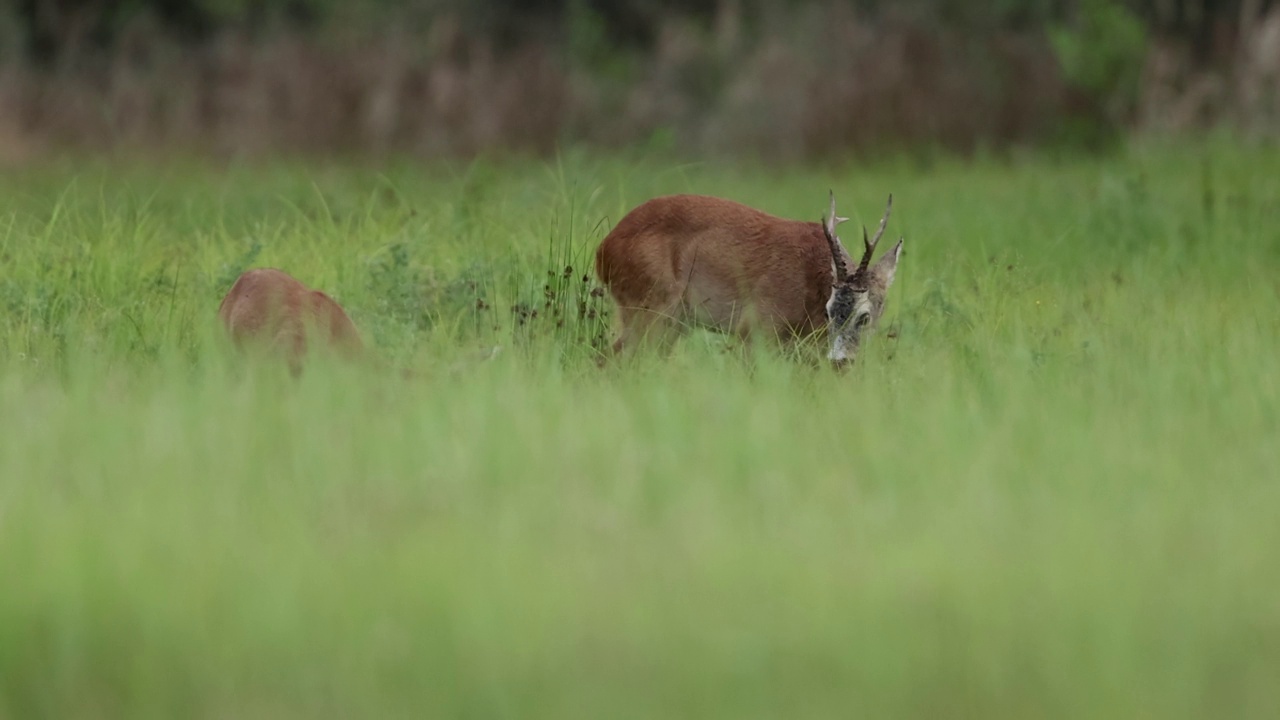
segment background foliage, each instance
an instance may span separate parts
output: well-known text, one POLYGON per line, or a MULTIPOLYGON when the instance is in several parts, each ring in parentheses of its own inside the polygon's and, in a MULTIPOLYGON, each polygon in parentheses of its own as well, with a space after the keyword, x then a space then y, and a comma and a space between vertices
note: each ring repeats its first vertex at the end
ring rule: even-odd
POLYGON ((698 156, 748 154, 783 162, 900 150, 977 152, 1031 146, 1103 149, 1132 131, 1187 133, 1222 126, 1255 138, 1273 138, 1280 127, 1280 12, 1270 0, 1005 0, 983 3, 934 0, 841 2, 837 0, 704 0, 682 4, 660 0, 543 0, 539 2, 424 0, 343 2, 322 0, 26 0, 0 14, 5 72, 0 72, 0 161, 68 149, 149 148, 233 155, 344 153, 471 157, 491 151, 549 154, 564 146, 636 147, 698 156))

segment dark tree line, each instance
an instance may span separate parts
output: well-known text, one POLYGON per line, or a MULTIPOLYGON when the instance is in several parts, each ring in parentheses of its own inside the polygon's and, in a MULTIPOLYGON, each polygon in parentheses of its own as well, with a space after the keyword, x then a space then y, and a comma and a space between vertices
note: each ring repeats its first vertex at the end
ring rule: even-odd
MULTIPOLYGON (((273 28, 307 32, 322 27, 340 2, 356 6, 374 25, 381 16, 390 22, 407 14, 422 17, 447 11, 465 17, 469 32, 490 36, 506 45, 535 33, 552 38, 573 12, 586 9, 598 19, 611 43, 642 50, 652 45, 663 18, 674 15, 710 22, 723 0, 17 0, 16 16, 26 59, 37 65, 52 64, 69 51, 107 51, 114 45, 122 29, 140 16, 149 16, 166 34, 180 43, 197 44, 228 28, 251 33, 273 28)), ((858 10, 873 16, 893 10, 951 26, 998 27, 1029 29, 1052 22, 1069 22, 1082 0, 845 0, 858 10)), ((1200 60, 1210 59, 1217 35, 1235 33, 1243 12, 1261 13, 1279 0, 1115 0, 1135 12, 1154 33, 1187 41, 1200 60)), ((797 8, 812 0, 736 0, 749 17, 766 7, 797 8)))

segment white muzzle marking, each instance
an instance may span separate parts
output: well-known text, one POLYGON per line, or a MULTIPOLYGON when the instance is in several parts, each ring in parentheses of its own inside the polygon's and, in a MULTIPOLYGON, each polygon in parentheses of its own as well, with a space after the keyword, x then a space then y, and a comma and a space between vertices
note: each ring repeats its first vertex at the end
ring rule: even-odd
POLYGON ((828 359, 832 361, 843 361, 848 359, 845 339, 841 336, 837 335, 834 339, 832 348, 828 355, 828 359))

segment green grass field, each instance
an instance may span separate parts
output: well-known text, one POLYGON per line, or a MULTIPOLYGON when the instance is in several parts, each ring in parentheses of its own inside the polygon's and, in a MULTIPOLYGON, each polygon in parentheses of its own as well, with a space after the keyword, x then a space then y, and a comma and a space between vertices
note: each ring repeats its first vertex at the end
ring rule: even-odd
POLYGON ((1115 159, 948 162, 779 170, 570 155, 559 161, 382 167, 313 163, 218 167, 193 162, 52 164, 0 176, 0 718, 750 717, 965 718, 1275 718, 1280 708, 1280 151, 1211 143, 1135 150, 1115 159), (726 196, 784 216, 818 220, 830 187, 853 220, 874 224, 890 191, 896 197, 890 231, 907 245, 880 329, 849 373, 692 333, 667 360, 650 356, 598 370, 593 347, 609 337, 607 310, 582 279, 595 245, 627 209, 656 194, 691 191, 726 196), (221 344, 214 311, 239 270, 275 265, 336 296, 386 363, 422 374, 413 381, 316 363, 295 383, 277 368, 240 364, 221 344))

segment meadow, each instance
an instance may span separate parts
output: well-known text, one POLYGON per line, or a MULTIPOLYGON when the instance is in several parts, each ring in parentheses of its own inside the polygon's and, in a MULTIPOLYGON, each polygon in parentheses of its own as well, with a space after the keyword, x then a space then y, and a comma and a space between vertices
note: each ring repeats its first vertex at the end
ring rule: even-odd
POLYGON ((0 717, 259 718, 445 717, 1272 718, 1280 712, 1280 150, 1212 141, 1134 146, 1110 158, 900 159, 789 169, 570 153, 551 161, 485 159, 453 164, 86 159, 5 171, 0 184, 0 717), (629 208, 658 193, 695 192, 726 196, 784 216, 818 220, 829 188, 855 223, 875 224, 889 192, 895 200, 888 236, 906 235, 905 250, 881 325, 850 372, 693 332, 666 359, 650 355, 598 369, 597 348, 609 339, 610 309, 589 276, 593 247, 629 208), (214 312, 237 272, 253 266, 277 266, 339 299, 381 359, 419 373, 413 381, 377 371, 315 363, 295 382, 277 367, 247 365, 225 350, 214 312))

